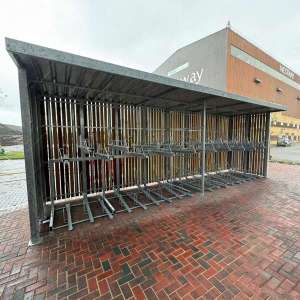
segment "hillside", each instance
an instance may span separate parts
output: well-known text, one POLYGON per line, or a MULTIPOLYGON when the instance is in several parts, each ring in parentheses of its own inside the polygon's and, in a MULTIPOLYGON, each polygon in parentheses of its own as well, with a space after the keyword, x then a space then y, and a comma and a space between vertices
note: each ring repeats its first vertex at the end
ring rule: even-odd
POLYGON ((3 146, 19 145, 23 143, 22 130, 21 126, 12 125, 0 123, 0 145, 3 146))
POLYGON ((0 136, 7 136, 18 135, 22 135, 22 130, 21 126, 12 125, 0 123, 0 136))

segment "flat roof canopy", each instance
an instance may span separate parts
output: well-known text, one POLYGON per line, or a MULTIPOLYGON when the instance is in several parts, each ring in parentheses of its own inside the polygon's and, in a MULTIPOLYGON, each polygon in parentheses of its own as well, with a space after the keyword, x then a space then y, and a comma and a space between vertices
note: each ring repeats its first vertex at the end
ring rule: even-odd
POLYGON ((269 102, 257 100, 194 84, 170 78, 88 58, 16 40, 6 38, 6 48, 19 68, 26 69, 29 84, 35 86, 35 93, 45 96, 67 97, 77 99, 96 99, 109 101, 113 98, 114 103, 149 106, 172 110, 198 111, 202 110, 204 99, 206 102, 207 112, 225 115, 264 112, 273 112, 286 110, 285 106, 269 102))

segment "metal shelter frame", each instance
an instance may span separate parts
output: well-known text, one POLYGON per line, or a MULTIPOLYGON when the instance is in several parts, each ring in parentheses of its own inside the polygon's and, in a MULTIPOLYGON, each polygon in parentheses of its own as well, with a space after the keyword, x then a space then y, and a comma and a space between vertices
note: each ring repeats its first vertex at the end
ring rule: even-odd
POLYGON ((158 204, 191 195, 195 190, 202 193, 253 179, 262 176, 266 177, 268 165, 270 112, 286 110, 284 106, 268 102, 260 101, 181 81, 23 42, 7 38, 5 47, 18 67, 29 211, 32 244, 40 242, 40 224, 47 222, 50 229, 65 226, 72 230, 76 224, 86 220, 93 222, 95 218, 105 216, 112 219, 117 211, 130 211, 138 207, 145 209, 151 204, 158 204), (84 218, 74 221, 75 211, 80 204, 84 218), (96 202, 103 213, 94 215, 96 202), (62 223, 54 224, 61 217, 62 223))

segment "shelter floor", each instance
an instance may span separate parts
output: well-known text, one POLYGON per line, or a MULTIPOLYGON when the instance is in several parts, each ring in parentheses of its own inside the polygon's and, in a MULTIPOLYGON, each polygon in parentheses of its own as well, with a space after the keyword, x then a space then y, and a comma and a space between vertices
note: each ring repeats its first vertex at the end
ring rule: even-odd
POLYGON ((144 210, 136 210, 130 214, 126 213, 117 215, 114 220, 104 219, 98 220, 93 224, 86 223, 77 225, 71 233, 66 229, 47 235, 43 244, 38 246, 28 247, 29 232, 28 211, 24 209, 0 216, 0 298, 33 299, 145 299, 300 299, 300 166, 294 166, 271 163, 270 168, 270 177, 218 190, 207 194, 203 200, 198 193, 191 198, 187 198, 144 210))

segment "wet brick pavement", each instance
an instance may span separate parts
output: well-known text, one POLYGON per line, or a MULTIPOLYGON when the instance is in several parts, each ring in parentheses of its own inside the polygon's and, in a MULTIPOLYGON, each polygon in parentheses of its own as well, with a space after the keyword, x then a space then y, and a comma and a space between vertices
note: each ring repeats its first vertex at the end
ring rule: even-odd
POLYGON ((7 212, 27 206, 27 199, 25 169, 24 160, 0 160, 0 215, 7 212))
POLYGON ((0 216, 0 298, 7 299, 107 299, 282 299, 300 299, 300 166, 292 166, 280 164, 270 164, 270 179, 263 179, 236 186, 206 194, 205 199, 196 194, 191 198, 151 208, 147 211, 137 210, 132 213, 119 215, 113 220, 100 220, 93 224, 79 224, 72 233, 65 230, 57 231, 46 236, 43 244, 28 248, 29 231, 27 209, 22 209, 0 216))

